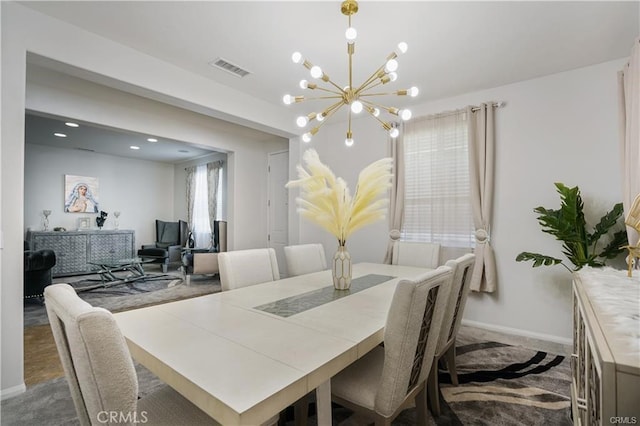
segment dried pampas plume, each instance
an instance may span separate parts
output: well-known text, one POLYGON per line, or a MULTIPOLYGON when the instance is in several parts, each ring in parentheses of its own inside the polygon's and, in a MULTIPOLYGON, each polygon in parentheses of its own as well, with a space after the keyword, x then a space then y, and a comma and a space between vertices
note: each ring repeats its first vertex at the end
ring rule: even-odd
POLYGON ((347 239, 352 233, 366 225, 370 224, 384 218, 386 213, 388 204, 387 191, 391 184, 392 158, 386 158, 373 162, 362 170, 359 175, 355 195, 352 197, 346 183, 342 178, 336 177, 329 167, 321 162, 316 150, 310 149, 303 154, 303 159, 306 169, 301 165, 297 166, 298 175, 299 179, 287 182, 286 187, 300 187, 301 192, 297 200, 298 207, 297 211, 304 217, 328 231, 337 238, 339 245, 344 245, 347 239))

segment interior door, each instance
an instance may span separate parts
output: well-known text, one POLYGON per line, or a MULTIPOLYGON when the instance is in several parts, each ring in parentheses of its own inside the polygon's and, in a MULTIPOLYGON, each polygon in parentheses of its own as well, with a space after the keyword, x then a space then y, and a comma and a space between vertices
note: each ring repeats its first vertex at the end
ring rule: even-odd
POLYGON ((280 274, 283 277, 287 276, 286 262, 284 256, 284 248, 288 243, 288 190, 284 187, 288 180, 289 156, 288 151, 280 151, 269 154, 268 165, 268 246, 274 248, 276 252, 280 274))

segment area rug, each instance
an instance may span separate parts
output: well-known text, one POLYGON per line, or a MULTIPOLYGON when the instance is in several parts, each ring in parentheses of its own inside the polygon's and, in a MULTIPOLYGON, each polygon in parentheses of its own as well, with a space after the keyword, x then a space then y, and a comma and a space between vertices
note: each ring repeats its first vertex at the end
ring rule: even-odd
MULTIPOLYGON (((452 425, 528 425, 570 425, 570 369, 568 359, 562 356, 492 341, 481 341, 462 326, 459 336, 457 348, 457 360, 460 385, 455 387, 447 383, 447 373, 441 372, 441 416, 431 418, 431 423, 441 426, 452 425)), ((65 378, 61 377, 28 387, 27 392, 2 402, 2 425, 69 425, 78 424, 65 378)), ((137 365, 140 396, 154 391, 165 385, 146 369, 137 365)), ((361 425, 365 423, 346 408, 334 405, 332 411, 334 425, 361 425)), ((416 425, 416 414, 414 409, 410 408, 401 413, 392 424, 398 426, 416 425)), ((312 407, 308 425, 316 425, 312 407)), ((289 418, 285 425, 293 425, 293 419, 289 418)))
MULTIPOLYGON (((213 293, 221 291, 218 276, 192 276, 190 286, 185 286, 178 271, 169 274, 149 273, 149 278, 127 284, 123 283, 106 287, 93 276, 69 277, 55 279, 56 283, 65 282, 73 286, 81 298, 93 306, 102 307, 114 313, 213 293)), ((24 303, 24 369, 25 385, 30 386, 63 376, 63 372, 49 325, 45 306, 37 303, 24 303)))

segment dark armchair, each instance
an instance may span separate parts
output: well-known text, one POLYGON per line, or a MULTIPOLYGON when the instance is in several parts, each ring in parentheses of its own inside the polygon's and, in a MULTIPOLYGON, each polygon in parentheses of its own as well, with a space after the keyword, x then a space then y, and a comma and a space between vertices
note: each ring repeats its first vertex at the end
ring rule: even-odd
POLYGON ((29 249, 29 245, 25 240, 24 245, 24 273, 23 277, 24 283, 24 298, 35 300, 41 303, 43 295, 44 288, 52 283, 52 269, 56 263, 56 256, 53 250, 47 249, 32 251, 29 249))
POLYGON ((181 262, 181 250, 185 247, 187 240, 189 231, 187 222, 180 220, 176 222, 169 222, 156 220, 156 243, 143 246, 138 252, 138 257, 145 259, 153 259, 157 263, 162 263, 162 271, 166 273, 169 263, 181 262))

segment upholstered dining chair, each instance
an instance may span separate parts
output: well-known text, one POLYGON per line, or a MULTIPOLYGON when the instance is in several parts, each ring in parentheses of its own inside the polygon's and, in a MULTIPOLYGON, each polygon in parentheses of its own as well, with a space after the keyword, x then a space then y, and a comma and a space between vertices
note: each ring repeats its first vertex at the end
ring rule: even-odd
POLYGON ((221 290, 225 291, 280 279, 278 265, 274 248, 262 248, 224 252, 218 254, 218 262, 221 285, 221 290))
POLYGON ((442 325, 442 329, 439 338, 427 384, 428 394, 431 411, 435 415, 440 416, 438 372, 440 361, 443 357, 453 385, 458 385, 458 380, 455 361, 456 354, 455 349, 456 338, 461 322, 470 286, 471 277, 475 261, 475 254, 466 254, 458 258, 447 261, 445 265, 450 267, 454 273, 442 325))
POLYGON ((367 416, 378 425, 390 425, 392 420, 405 408, 415 401, 419 425, 426 425, 427 409, 426 381, 433 360, 445 307, 452 275, 451 267, 442 266, 425 274, 414 281, 402 280, 397 285, 387 317, 384 333, 384 347, 378 346, 331 379, 332 399, 340 405, 367 416))
POLYGON ((395 241, 393 245, 392 258, 392 264, 397 265, 411 266, 431 268, 437 268, 439 265, 440 247, 440 243, 405 242, 407 241, 395 241))
POLYGON ((289 276, 296 276, 314 272, 322 271, 327 269, 327 265, 324 248, 322 244, 303 244, 299 245, 288 246, 284 247, 284 252, 289 276))
POLYGON ((45 288, 44 294, 47 313, 80 424, 87 425, 122 423, 146 423, 154 425, 170 425, 183 424, 194 425, 217 424, 213 419, 179 394, 167 386, 143 398, 138 400, 138 384, 136 372, 126 342, 112 314, 105 309, 93 307, 78 297, 74 289, 67 284, 53 284, 45 288))

